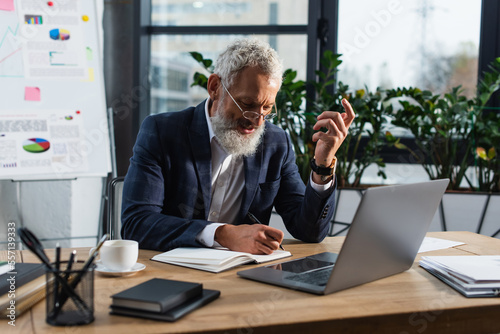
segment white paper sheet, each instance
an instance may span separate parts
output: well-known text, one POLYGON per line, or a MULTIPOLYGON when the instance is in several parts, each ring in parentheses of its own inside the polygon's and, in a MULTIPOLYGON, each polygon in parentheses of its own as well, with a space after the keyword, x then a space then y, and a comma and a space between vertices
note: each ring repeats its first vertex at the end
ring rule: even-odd
POLYGON ((430 237, 425 237, 420 248, 418 252, 419 253, 427 252, 437 250, 449 248, 464 244, 463 242, 452 241, 448 240, 430 237))

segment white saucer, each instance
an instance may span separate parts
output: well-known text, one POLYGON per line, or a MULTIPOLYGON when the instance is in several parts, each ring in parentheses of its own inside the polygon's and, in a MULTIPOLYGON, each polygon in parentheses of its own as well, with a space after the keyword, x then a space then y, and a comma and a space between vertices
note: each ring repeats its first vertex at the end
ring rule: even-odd
POLYGON ((146 267, 144 264, 140 263, 136 263, 131 269, 124 271, 119 271, 106 268, 101 262, 99 259, 97 262, 96 260, 96 266, 95 271, 96 271, 104 275, 113 276, 129 276, 134 274, 145 269, 146 267))

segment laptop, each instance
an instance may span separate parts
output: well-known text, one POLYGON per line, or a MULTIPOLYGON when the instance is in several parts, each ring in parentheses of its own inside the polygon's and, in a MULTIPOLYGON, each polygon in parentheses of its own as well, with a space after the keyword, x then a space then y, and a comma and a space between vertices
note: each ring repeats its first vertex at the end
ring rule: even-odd
POLYGON ((276 264, 240 271, 236 274, 244 278, 316 294, 328 294, 349 288, 408 270, 412 265, 446 189, 449 183, 449 179, 443 179, 419 183, 368 188, 365 192, 358 207, 345 240, 339 253, 325 252, 276 264))

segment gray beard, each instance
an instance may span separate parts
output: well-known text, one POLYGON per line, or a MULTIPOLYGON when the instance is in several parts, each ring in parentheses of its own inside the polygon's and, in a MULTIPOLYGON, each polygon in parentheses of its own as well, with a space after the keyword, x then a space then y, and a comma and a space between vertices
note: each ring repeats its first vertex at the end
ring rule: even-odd
POLYGON ((214 117, 210 117, 211 122, 214 133, 219 143, 228 153, 233 155, 234 158, 247 157, 255 154, 265 131, 265 123, 255 129, 254 133, 247 135, 242 135, 237 129, 237 121, 227 120, 218 109, 214 117))

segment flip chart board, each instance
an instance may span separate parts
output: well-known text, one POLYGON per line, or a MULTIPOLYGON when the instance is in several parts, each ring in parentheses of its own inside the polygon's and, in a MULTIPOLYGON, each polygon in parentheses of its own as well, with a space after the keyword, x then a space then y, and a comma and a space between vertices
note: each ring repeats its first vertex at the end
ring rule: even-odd
POLYGON ((0 0, 0 179, 25 180, 66 179, 87 176, 106 176, 111 169, 111 159, 109 145, 109 135, 100 52, 99 37, 95 0, 56 0, 52 1, 30 0, 0 0))

